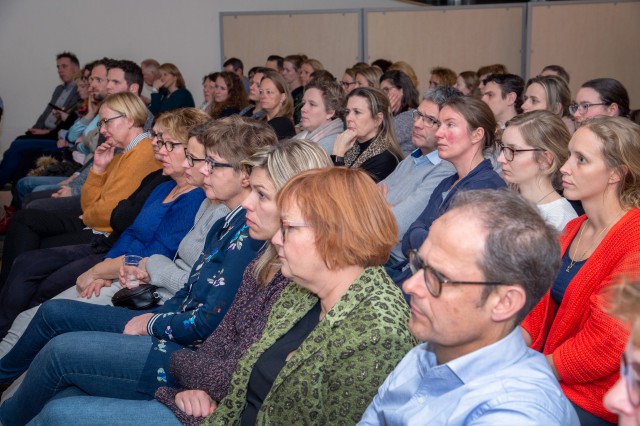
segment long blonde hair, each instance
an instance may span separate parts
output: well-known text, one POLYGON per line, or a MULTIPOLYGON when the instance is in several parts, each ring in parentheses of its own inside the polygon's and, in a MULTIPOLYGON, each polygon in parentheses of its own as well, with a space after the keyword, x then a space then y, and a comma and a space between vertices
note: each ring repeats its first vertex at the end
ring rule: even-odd
MULTIPOLYGON (((331 167, 333 164, 324 150, 318 144, 303 140, 283 140, 276 144, 262 149, 258 151, 248 159, 242 162, 242 165, 249 169, 262 168, 271 180, 276 190, 280 190, 292 177, 306 170, 317 168, 331 167)), ((277 253, 271 242, 267 242, 263 251, 255 263, 253 274, 260 286, 268 285, 268 277, 277 267, 277 253)))

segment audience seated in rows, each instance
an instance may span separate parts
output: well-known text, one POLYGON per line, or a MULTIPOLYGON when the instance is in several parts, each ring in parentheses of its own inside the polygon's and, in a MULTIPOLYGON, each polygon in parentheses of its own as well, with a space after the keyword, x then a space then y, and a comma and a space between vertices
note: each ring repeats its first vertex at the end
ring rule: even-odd
MULTIPOLYGON (((0 294, 0 337, 4 337, 16 317, 21 311, 39 304, 74 285, 81 291, 81 296, 93 293, 99 294, 101 288, 117 278, 124 256, 130 254, 147 257, 158 253, 173 259, 180 242, 193 225, 193 219, 204 197, 203 191, 190 183, 185 177, 185 151, 188 132, 194 125, 208 121, 208 114, 192 108, 165 113, 157 119, 153 131, 154 135, 153 142, 156 159, 162 164, 162 170, 155 171, 146 176, 134 194, 145 193, 144 205, 127 218, 124 232, 112 232, 107 239, 101 234, 96 234, 91 244, 59 247, 29 252, 17 257, 0 294)), ((123 220, 119 203, 112 214, 110 224, 122 227, 118 222, 123 220)))
MULTIPOLYGON (((103 365, 105 375, 70 375, 63 373, 61 377, 85 377, 90 387, 101 381, 105 397, 123 395, 121 385, 127 386, 130 395, 139 392, 152 398, 156 389, 165 383, 174 387, 178 384, 168 375, 170 353, 185 347, 195 347, 204 341, 219 324, 234 298, 244 270, 261 248, 263 242, 250 238, 245 219, 246 210, 240 205, 250 191, 248 175, 240 163, 262 147, 275 144, 277 140, 272 130, 266 124, 236 117, 230 117, 211 123, 202 136, 207 155, 200 166, 205 178, 206 198, 218 200, 232 212, 217 221, 208 233, 204 248, 182 289, 162 306, 143 313, 120 307, 98 306, 76 301, 52 300, 42 306, 20 340, 11 351, 0 360, 0 383, 13 381, 33 363, 23 383, 13 397, 0 406, 0 422, 7 424, 30 421, 61 388, 43 386, 39 381, 45 378, 38 369, 50 370, 46 364, 54 360, 49 355, 51 351, 70 350, 76 354, 72 358, 62 355, 61 368, 70 367, 79 372, 88 366, 103 365), (108 373, 109 369, 130 364, 135 361, 138 366, 138 377, 133 380, 127 379, 119 383, 108 373), (101 331, 88 340, 83 339, 84 333, 71 333, 74 331, 101 331), (50 321, 62 325, 53 329, 46 326, 50 321), (76 343, 61 341, 79 339, 76 343)), ((84 385, 79 382, 68 382, 66 387, 84 385)), ((52 378, 56 383, 61 378, 52 378)))
MULTIPOLYGON (((625 195, 624 185, 633 186, 638 172, 634 153, 640 143, 640 127, 633 127, 627 117, 631 116, 628 93, 622 84, 615 79, 603 78, 587 81, 575 95, 575 102, 570 104, 571 96, 567 84, 569 76, 561 66, 545 66, 540 76, 529 79, 526 85, 518 75, 508 74, 506 67, 500 64, 482 67, 476 72, 461 73, 458 77, 452 70, 441 67, 432 70, 430 85, 457 85, 472 96, 463 97, 456 91, 427 93, 427 99, 417 106, 417 77, 408 63, 401 61, 392 64, 383 61, 374 64, 358 63, 346 70, 339 85, 331 73, 323 68, 322 64, 301 54, 286 57, 270 56, 268 65, 278 69, 281 74, 254 67, 249 71, 249 104, 245 103, 240 107, 229 107, 230 96, 226 93, 242 87, 243 70, 242 61, 233 57, 225 63, 232 81, 218 78, 228 72, 213 73, 211 97, 219 96, 205 107, 218 119, 222 115, 252 116, 267 121, 281 138, 294 136, 298 131, 297 139, 308 139, 316 151, 321 146, 333 155, 334 164, 365 169, 376 182, 386 176, 388 180, 381 182, 375 196, 369 195, 370 189, 359 188, 370 202, 381 195, 385 197, 399 224, 400 236, 411 250, 403 253, 397 245, 387 266, 398 283, 404 283, 405 298, 412 298, 413 316, 410 323, 416 337, 420 337, 420 320, 424 306, 437 307, 439 298, 449 298, 451 276, 460 276, 464 272, 453 263, 453 270, 436 273, 430 264, 441 262, 440 257, 431 255, 449 229, 441 230, 440 222, 454 223, 462 213, 457 211, 455 205, 459 198, 471 197, 473 187, 503 188, 508 183, 513 191, 494 191, 469 203, 472 207, 465 207, 466 200, 460 201, 461 212, 474 211, 472 219, 462 220, 468 228, 483 229, 490 234, 492 228, 485 222, 498 212, 488 211, 482 216, 483 202, 495 198, 496 204, 514 197, 521 203, 525 200, 537 207, 523 214, 523 219, 537 210, 539 218, 529 222, 528 230, 516 234, 522 236, 533 231, 552 236, 544 222, 562 232, 561 243, 563 255, 550 251, 533 254, 548 256, 565 263, 552 286, 550 278, 535 277, 545 282, 534 297, 529 297, 526 282, 503 284, 499 274, 490 273, 498 266, 483 267, 480 262, 474 262, 482 274, 474 276, 474 288, 487 283, 480 291, 483 302, 474 306, 492 306, 492 313, 508 299, 511 303, 511 313, 497 322, 494 315, 483 331, 500 324, 502 332, 488 345, 506 345, 506 341, 519 345, 514 335, 520 335, 515 328, 527 311, 532 310, 523 324, 522 334, 533 349, 545 356, 531 356, 531 350, 527 349, 527 362, 521 365, 511 364, 498 374, 507 374, 510 369, 524 368, 535 372, 540 380, 531 390, 521 390, 548 407, 542 415, 521 402, 516 391, 511 393, 513 405, 506 401, 504 408, 479 412, 471 402, 474 397, 464 394, 463 399, 455 400, 449 391, 438 405, 439 410, 450 401, 456 401, 455 407, 445 408, 447 422, 459 416, 468 419, 465 409, 474 410, 476 420, 515 423, 528 415, 547 424, 576 424, 576 417, 585 424, 609 425, 618 420, 602 403, 603 394, 610 389, 617 377, 618 361, 628 332, 623 325, 610 317, 608 309, 598 305, 600 290, 606 291, 622 274, 637 275, 640 270, 638 241, 633 240, 633 229, 638 220, 633 214, 637 209, 637 194, 625 195), (422 292, 414 281, 422 272, 427 282, 426 292, 422 292), (478 83, 483 102, 473 100, 473 87, 478 83), (403 156, 396 141, 404 142, 405 154, 412 155, 399 163, 403 156), (289 93, 291 84, 301 98, 294 102, 289 93), (574 377, 575 369, 588 372, 587 376, 574 377), (574 124, 581 126, 569 143, 574 124), (581 201, 587 214, 577 219, 572 219, 582 212, 581 201), (617 247, 609 248, 610 240, 617 240, 617 247), (599 354, 597 362, 589 359, 595 353, 599 354), (552 409, 548 404, 549 397, 555 401, 552 409), (376 167, 365 163, 375 159, 376 167), (607 259, 602 259, 601 252, 607 251, 607 259), (536 306, 535 300, 542 296, 541 303, 536 306), (625 236, 618 236, 622 227, 625 232, 625 236), (597 207, 594 200, 599 197, 601 202, 597 207), (614 210, 619 207, 622 211, 618 216, 614 210), (380 71, 390 65, 385 75, 380 71), (543 296, 548 285, 552 290, 543 296), (430 287, 429 281, 440 284, 430 287), (345 100, 344 93, 352 92, 345 100), (469 142, 468 150, 461 149, 469 142), (566 397, 560 397, 559 388, 566 397), (571 205, 562 197, 563 192, 571 205), (344 108, 347 116, 341 117, 344 108), (566 398, 573 404, 570 408, 566 398), (586 140, 591 142, 583 147, 586 140)), ((245 339, 235 348, 225 351, 228 358, 219 361, 232 363, 220 372, 220 389, 181 381, 203 369, 210 369, 217 361, 207 360, 208 364, 191 365, 191 354, 210 334, 211 328, 196 327, 199 334, 202 330, 201 340, 187 344, 184 368, 169 367, 169 353, 158 370, 152 365, 140 365, 141 373, 133 382, 133 388, 146 387, 146 398, 150 399, 158 380, 168 380, 168 387, 156 395, 160 402, 140 404, 134 401, 109 400, 102 397, 87 397, 75 399, 57 398, 48 404, 36 421, 49 424, 66 423, 78 405, 87 407, 82 414, 87 419, 79 422, 90 422, 90 415, 107 416, 115 411, 121 414, 118 423, 126 424, 134 416, 125 413, 149 409, 149 421, 175 423, 179 420, 198 425, 208 414, 207 424, 219 424, 230 421, 291 422, 291 416, 302 419, 309 415, 309 410, 317 410, 318 399, 298 398, 285 412, 276 400, 286 397, 297 388, 290 386, 290 380, 299 380, 284 367, 280 375, 278 367, 272 375, 273 384, 264 388, 253 381, 251 372, 264 371, 262 364, 273 365, 272 352, 279 349, 277 344, 271 348, 272 340, 284 332, 277 331, 274 335, 267 317, 272 306, 274 315, 280 315, 280 304, 301 303, 300 295, 290 289, 308 286, 309 305, 300 305, 307 314, 286 321, 294 330, 302 333, 289 349, 296 350, 308 332, 311 339, 316 336, 312 330, 317 322, 316 312, 311 303, 319 299, 313 296, 316 281, 321 284, 326 266, 332 273, 336 272, 327 261, 318 269, 321 263, 313 261, 314 248, 322 247, 318 238, 307 246, 299 245, 295 252, 290 247, 292 241, 302 245, 301 237, 311 237, 330 215, 324 210, 321 218, 307 215, 316 208, 317 199, 301 209, 300 202, 308 195, 295 192, 286 197, 282 214, 275 209, 276 191, 268 185, 272 176, 263 176, 259 169, 246 180, 259 187, 255 193, 263 194, 246 205, 249 212, 255 207, 255 219, 261 223, 259 211, 281 216, 281 232, 274 233, 273 245, 279 252, 285 276, 290 265, 291 277, 298 285, 284 287, 287 281, 284 277, 279 292, 270 302, 258 323, 258 329, 247 334, 253 346, 245 339), (192 403, 202 404, 200 412, 193 412, 192 403), (178 392, 179 387, 203 390, 178 392), (274 193, 268 204, 264 194, 274 193), (303 259, 298 257, 299 251, 308 255, 303 259), (303 321, 294 326, 299 317, 303 321)), ((429 329, 426 348, 432 350, 433 364, 429 360, 417 361, 412 352, 389 378, 370 407, 376 414, 362 418, 364 422, 395 419, 402 415, 402 422, 409 423, 435 415, 429 406, 439 400, 428 400, 420 412, 410 405, 409 397, 421 398, 420 390, 410 388, 421 380, 409 365, 421 363, 420 371, 428 375, 431 368, 439 369, 445 365, 455 371, 471 355, 482 356, 482 349, 463 354, 453 361, 439 362, 442 347, 450 349, 450 341, 445 342, 429 329), (403 380, 409 387, 396 386, 396 380, 403 380), (394 394, 397 388, 404 393, 402 399, 394 394)), ((189 268, 197 269, 197 260, 184 249, 183 253, 186 259, 174 264, 166 255, 150 256, 139 269, 139 278, 144 282, 159 281, 163 292, 170 287, 175 289, 186 282, 189 268), (179 279, 171 285, 161 278, 164 268, 179 279), (165 259, 154 265, 152 258, 165 259)), ((78 276, 76 272, 67 286, 77 279, 91 284, 82 291, 72 288, 55 297, 71 299, 79 296, 92 297, 87 300, 95 304, 108 304, 111 296, 124 280, 119 260, 112 262, 109 280, 96 279, 88 273, 78 276)), ((209 152, 194 138, 193 142, 178 151, 166 152, 167 157, 183 154, 187 176, 196 169, 210 177, 228 171, 226 157, 209 152)), ((17 343, 16 348, 24 346, 18 339, 21 334, 32 335, 27 325, 38 309, 34 308, 20 314, 0 346, 0 370, 5 360, 3 356, 17 343)), ((133 82, 143 86, 142 72, 139 83, 127 77, 126 66, 116 66, 113 61, 107 60, 102 64, 106 74, 104 92, 128 90, 133 82)), ((25 219, 19 213, 14 231, 10 228, 7 248, 10 254, 25 235, 41 226, 37 221, 59 220, 58 212, 50 215, 31 213, 29 227, 25 228, 25 219)), ((82 135, 74 148, 88 146, 87 159, 103 139, 95 128, 100 118, 120 118, 100 116, 82 124, 81 119, 71 126, 75 134, 82 135), (94 131, 87 134, 85 143, 84 127, 93 123, 94 131)), ((33 417, 52 394, 36 393, 38 400, 35 410, 21 408, 24 396, 16 383, 18 399, 9 400, 0 410, 16 410, 33 417)), ((371 392, 365 401, 346 407, 347 399, 338 402, 343 416, 357 422, 380 382, 375 387, 357 391, 371 392)), ((39 367, 53 361, 40 354, 34 361, 34 366, 24 386, 31 395, 35 389, 41 390, 39 367)), ((58 198, 42 198, 39 191, 28 196, 29 207, 43 203, 49 208, 59 211, 58 198)), ((63 187, 66 196, 72 184, 80 189, 94 165, 90 160, 78 176, 63 187)), ((2 273, 24 276, 21 260, 3 267, 2 273)), ((333 418, 334 399, 329 392, 322 401, 329 401, 318 415, 333 418)), ((348 201, 332 203, 332 214, 351 207, 357 197, 349 197, 348 201)), ((69 244, 68 239, 78 238, 70 234, 50 239, 44 244, 69 244)), ((104 359, 109 356, 87 346, 86 359, 104 359)), ((528 250, 506 250, 516 253, 502 263, 516 261, 519 256, 532 256, 528 250)), ((335 195, 338 191, 321 178, 312 177, 310 172, 307 182, 319 181, 331 188, 321 188, 335 195)), ((219 345, 213 339, 207 349, 196 357, 216 357, 211 347, 219 345)), ((77 326, 83 319, 61 318, 54 322, 62 324, 62 330, 74 321, 77 326)), ((146 360, 153 343, 153 339, 141 346, 142 360, 146 360)), ((86 113, 95 116, 101 105, 92 102, 86 113)), ((11 381, 26 367, 24 359, 19 367, 11 371, 11 381)), ((254 302, 254 295, 242 293, 239 303, 254 302)), ((67 339, 75 342, 74 337, 61 336, 53 340, 65 347, 67 339)), ((613 410, 615 414, 623 414, 626 422, 633 411, 621 411, 618 407, 613 410)), ((300 369, 313 374, 316 363, 312 362, 300 369)), ((167 346, 157 346, 158 351, 177 349, 172 341, 167 346)), ((109 366, 102 374, 109 376, 121 366, 109 366)), ((136 317, 132 325, 135 329, 148 317, 136 317)), ((61 365, 60 370, 82 368, 79 360, 74 366, 61 365)), ((160 140, 154 139, 151 143, 169 148, 161 135, 160 140)), ((219 193, 221 186, 204 186, 207 191, 219 193)), ((334 174, 348 172, 360 179, 362 172, 343 170, 334 174)), ((119 339, 126 336, 109 332, 107 339, 119 339)), ((208 277, 211 284, 219 283, 212 271, 208 277)), ((100 85, 92 81, 91 99, 96 91, 100 85)), ((68 351, 70 348, 45 349, 44 354, 53 351, 68 351)), ((95 394, 104 396, 111 395, 112 388, 95 394)), ((130 314, 121 325, 126 334, 125 323, 137 314, 130 314)), ((317 294, 321 302, 326 299, 326 292, 322 291, 317 294)), ((208 221, 198 235, 211 229, 208 221)), ((555 267, 552 261, 547 263, 547 272, 555 267)), ((37 317, 31 326, 41 329, 37 317)), ((480 404, 493 404, 492 399, 484 399, 480 404)), ((221 215, 225 205, 218 205, 217 213, 221 215)), ((335 308, 328 310, 328 317, 337 312, 335 308)), ((479 316, 473 325, 484 324, 479 316)), ((246 226, 259 226, 250 219, 246 226)), ((358 202, 356 207, 367 206, 367 202, 358 202)), ((345 282, 348 293, 355 290, 345 282)), ((188 233, 181 245, 195 233, 188 233)), ((178 225, 171 223, 170 228, 174 232, 178 225)), ((354 386, 345 390, 354 395, 354 386)), ((325 321, 319 321, 317 329, 321 329, 325 321)), ((285 146, 302 142, 283 142, 285 146)), ((73 155, 79 157, 82 153, 75 150, 73 155)), ((452 251, 459 252, 462 248, 452 247, 452 251)), ((487 235, 480 232, 480 242, 487 235)), ((230 337, 228 343, 233 346, 234 338, 230 337)), ((42 192, 42 196, 46 197, 52 192, 42 192)), ((325 229, 321 236, 331 235, 325 229)), ((295 310, 288 309, 286 314, 291 315, 295 310)), ((8 363, 14 362, 15 358, 8 357, 8 363)), ((55 276, 46 276, 44 280, 51 280, 55 276)), ((455 320, 447 325, 455 328, 455 320)), ((149 357, 157 365, 158 358, 149 357)), ((486 258, 497 254, 487 252, 486 258)), ((173 326, 169 333, 175 338, 173 326)), ((508 215, 499 220, 511 220, 508 215)), ((65 197, 72 204, 73 197, 65 197)), ((4 299, 9 290, 5 286, 4 299)), ((303 352, 310 343, 300 348, 303 352)), ((214 126, 211 122, 202 128, 214 126)), ((508 273, 522 268, 514 267, 508 273)), ((172 296, 164 293, 165 300, 172 296)), ((343 269, 340 276, 347 277, 343 269)), ((231 316, 229 321, 239 321, 231 316)), ((331 170, 324 177, 333 175, 331 170)), ((335 370, 333 375, 343 374, 335 370)), ((380 218, 389 213, 380 213, 380 218)), ((523 244, 519 239, 514 244, 523 244)), ((466 237, 465 248, 469 248, 466 237)), ((216 126, 228 119, 222 119, 216 126)), ((401 356, 409 349, 403 349, 401 356)), ((81 254, 80 258, 90 259, 81 254)), ((430 353, 421 349, 420 353, 430 353)))

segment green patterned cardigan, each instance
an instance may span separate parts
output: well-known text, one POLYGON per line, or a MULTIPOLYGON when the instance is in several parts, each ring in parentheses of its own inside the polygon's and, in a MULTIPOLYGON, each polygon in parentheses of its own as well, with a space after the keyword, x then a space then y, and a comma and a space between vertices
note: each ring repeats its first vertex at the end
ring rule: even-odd
MULTIPOLYGON (((347 425, 357 423, 385 379, 404 356, 417 343, 408 330, 409 309, 400 291, 381 267, 370 267, 365 270, 311 333, 279 373, 258 414, 257 425, 347 425)), ((229 392, 212 415, 206 419, 205 425, 238 425, 245 406, 247 386, 253 366, 262 353, 283 335, 317 303, 318 297, 299 286, 290 284, 273 307, 261 339, 249 348, 238 364, 231 381, 229 392)))

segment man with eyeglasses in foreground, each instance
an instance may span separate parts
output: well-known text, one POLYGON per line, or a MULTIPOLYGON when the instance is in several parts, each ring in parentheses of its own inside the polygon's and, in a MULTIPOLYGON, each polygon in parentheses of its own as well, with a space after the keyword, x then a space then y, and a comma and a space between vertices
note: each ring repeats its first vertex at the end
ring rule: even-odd
MULTIPOLYGON (((398 223, 400 241, 411 224, 425 208, 435 187, 445 178, 454 174, 455 170, 452 164, 439 158, 436 146, 437 140, 435 136, 439 126, 438 115, 440 106, 449 98, 455 96, 464 96, 461 92, 454 88, 448 87, 436 87, 426 91, 423 99, 418 108, 412 111, 413 122, 412 141, 416 148, 412 153, 399 163, 392 173, 378 184, 388 203, 392 206, 392 211, 398 223)), ((391 252, 391 263, 406 260, 399 242, 391 252)))
POLYGON ((474 424, 543 425, 580 425, 576 413, 560 387, 543 355, 527 347, 518 324, 548 290, 560 266, 560 251, 555 232, 520 195, 507 191, 477 190, 458 193, 450 209, 433 223, 424 245, 410 253, 410 266, 413 274, 402 287, 411 297, 410 331, 419 340, 425 342, 408 353, 379 389, 378 394, 364 414, 360 424, 416 425, 429 424, 465 425, 474 424))

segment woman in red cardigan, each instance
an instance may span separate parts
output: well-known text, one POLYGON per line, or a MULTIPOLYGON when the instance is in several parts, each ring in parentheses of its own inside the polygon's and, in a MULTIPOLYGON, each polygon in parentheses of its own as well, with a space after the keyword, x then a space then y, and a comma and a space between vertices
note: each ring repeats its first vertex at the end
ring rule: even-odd
POLYGON ((542 352, 546 357, 564 392, 573 403, 583 425, 605 425, 617 422, 616 415, 606 410, 602 402, 604 394, 613 386, 619 375, 619 361, 628 337, 628 332, 622 323, 606 314, 598 304, 598 293, 620 276, 640 272, 640 184, 640 127, 625 118, 600 117, 586 123, 576 131, 569 144, 570 157, 561 169, 565 197, 571 200, 581 200, 586 214, 568 223, 561 237, 563 265, 549 292, 523 322, 522 327, 531 347, 542 352))

